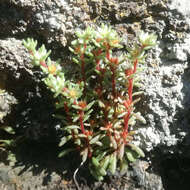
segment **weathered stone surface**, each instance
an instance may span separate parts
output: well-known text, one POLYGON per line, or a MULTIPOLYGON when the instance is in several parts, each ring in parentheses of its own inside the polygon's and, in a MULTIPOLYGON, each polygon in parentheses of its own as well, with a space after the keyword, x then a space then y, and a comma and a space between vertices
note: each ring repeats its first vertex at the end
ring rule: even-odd
MULTIPOLYGON (((0 22, 1 26, 0 35, 0 88, 5 91, 0 96, 0 119, 8 124, 12 125, 18 130, 19 134, 23 134, 28 138, 34 140, 39 140, 45 136, 55 142, 59 136, 59 122, 54 120, 51 115, 54 111, 51 93, 48 92, 40 81, 41 75, 38 70, 30 67, 28 55, 22 45, 22 39, 29 37, 37 38, 40 43, 45 43, 48 49, 52 49, 52 59, 61 58, 64 64, 70 63, 70 56, 68 52, 68 46, 74 37, 73 35, 77 28, 84 28, 89 25, 99 25, 102 23, 110 23, 119 33, 123 37, 122 45, 130 44, 136 35, 141 30, 148 32, 155 32, 158 36, 158 45, 147 58, 147 65, 144 66, 144 71, 141 76, 142 86, 141 88, 144 92, 141 103, 136 108, 141 110, 147 121, 147 125, 143 126, 139 124, 138 133, 136 137, 136 144, 140 145, 146 152, 152 151, 156 148, 160 148, 161 154, 174 153, 182 151, 176 145, 181 142, 188 146, 190 145, 189 124, 190 94, 189 64, 190 50, 190 43, 189 26, 190 22, 189 1, 185 0, 160 1, 156 0, 94 0, 90 1, 84 0, 49 0, 45 1, 31 0, 0 0, 0 22)), ((133 166, 133 170, 131 173, 124 175, 125 180, 121 180, 119 175, 113 180, 112 184, 104 183, 98 183, 94 186, 89 187, 83 183, 84 189, 95 189, 101 187, 104 189, 116 189, 120 186, 120 189, 163 189, 162 183, 159 175, 143 170, 138 166, 133 166), (130 183, 131 179, 136 176, 137 180, 130 183), (127 177, 127 184, 124 183, 127 177)), ((20 179, 22 189, 32 188, 51 189, 74 188, 73 184, 64 185, 71 182, 60 182, 59 175, 52 173, 52 181, 48 184, 42 187, 43 172, 35 178, 32 173, 26 173, 25 180, 20 179), (56 184, 58 180, 59 185, 56 184)), ((0 179, 3 178, 4 173, 0 173, 0 179)), ((154 167, 154 162, 148 163, 154 167)))
MULTIPOLYGON (((141 144, 147 151, 158 145, 165 145, 169 147, 183 141, 184 137, 189 133, 185 116, 188 105, 184 103, 189 95, 187 91, 188 86, 184 80, 184 76, 186 79, 186 70, 188 69, 189 51, 189 31, 189 23, 185 21, 187 12, 178 12, 179 7, 173 7, 169 4, 168 17, 163 20, 161 30, 160 29, 156 30, 160 36, 158 47, 156 48, 154 57, 148 59, 151 63, 145 70, 146 76, 143 80, 145 95, 145 99, 143 105, 148 107, 146 115, 148 123, 147 127, 139 129, 140 133, 139 134, 138 140, 143 141, 141 144)), ((156 21, 155 26, 159 28, 156 21)))
POLYGON ((6 125, 11 125, 29 138, 38 140, 40 136, 48 136, 49 129, 52 133, 52 123, 54 126, 52 118, 52 112, 49 108, 54 106, 51 102, 51 93, 43 89, 43 84, 40 79, 41 74, 36 70, 31 70, 31 65, 29 62, 29 57, 25 49, 22 44, 21 40, 13 38, 8 38, 4 39, 0 39, 0 72, 1 86, 2 92, 0 98, 2 119, 6 121, 6 125), (3 119, 4 116, 8 114, 9 113, 12 115, 7 119, 3 119), (12 104, 16 105, 11 108, 12 104), (47 105, 46 102, 50 102, 47 105))

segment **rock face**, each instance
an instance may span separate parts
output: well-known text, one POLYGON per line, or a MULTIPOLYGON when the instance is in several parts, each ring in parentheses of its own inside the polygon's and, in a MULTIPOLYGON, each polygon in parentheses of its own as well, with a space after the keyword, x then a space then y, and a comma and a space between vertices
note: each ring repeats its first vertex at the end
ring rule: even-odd
MULTIPOLYGON (((2 125, 10 125, 16 129, 19 135, 25 135, 26 138, 41 142, 45 140, 50 141, 57 142, 59 138, 59 121, 53 119, 52 114, 54 111, 52 94, 45 87, 41 81, 41 75, 39 71, 30 67, 28 54, 22 45, 22 40, 28 37, 32 37, 45 44, 47 48, 52 50, 52 59, 61 58, 62 64, 70 63, 70 56, 68 47, 72 39, 77 28, 84 28, 89 25, 95 25, 103 23, 110 23, 119 33, 123 39, 123 46, 131 42, 139 31, 154 32, 158 35, 158 45, 149 55, 141 77, 142 84, 141 88, 144 92, 141 102, 137 107, 145 117, 147 121, 146 125, 139 125, 138 132, 135 141, 147 154, 147 162, 149 166, 147 171, 140 169, 138 163, 120 182, 120 189, 158 189, 171 189, 169 185, 164 183, 163 188, 161 177, 165 167, 161 165, 165 160, 160 155, 167 156, 171 153, 170 158, 176 154, 183 160, 183 150, 190 146, 190 133, 189 120, 190 98, 189 59, 190 61, 190 12, 189 10, 190 4, 189 0, 165 0, 161 1, 153 0, 93 0, 89 1, 85 0, 48 0, 44 1, 32 0, 0 0, 0 7, 0 87, 2 92, 0 92, 0 118, 2 125), (160 164, 154 164, 160 159, 160 164), (163 169, 157 171, 160 166, 163 169)), ((104 189, 118 188, 113 184, 104 183, 95 185, 100 186, 104 189)), ((41 181, 34 187, 36 183, 28 185, 31 189, 40 189, 41 181)), ((58 189, 64 188, 59 184, 60 188, 47 186, 43 189, 58 189)), ((24 189, 28 189, 26 184, 20 184, 24 189)), ((84 189, 92 188, 84 184, 84 189)), ((117 184, 117 177, 112 181, 117 184)), ((180 174, 175 180, 181 178, 180 174)), ((30 176, 32 180, 36 180, 30 176)), ((12 184, 10 188, 14 188, 12 184)))

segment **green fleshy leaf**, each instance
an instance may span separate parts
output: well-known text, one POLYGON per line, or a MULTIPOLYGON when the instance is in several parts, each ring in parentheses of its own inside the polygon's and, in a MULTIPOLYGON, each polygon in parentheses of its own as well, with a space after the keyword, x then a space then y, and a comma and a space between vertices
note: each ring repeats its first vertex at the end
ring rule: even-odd
POLYGON ((90 110, 86 113, 84 117, 83 122, 87 121, 90 117, 90 115, 93 110, 92 109, 90 110))
POLYGON ((138 147, 133 144, 132 145, 131 143, 127 145, 130 146, 132 150, 133 150, 142 157, 145 157, 145 155, 143 151, 138 147))
POLYGON ((128 168, 128 163, 126 159, 124 157, 122 161, 120 161, 120 172, 122 176, 126 171, 128 168))
POLYGON ((131 162, 135 162, 140 156, 137 152, 128 148, 125 149, 126 158, 131 162))
POLYGON ((138 113, 133 113, 133 115, 136 119, 140 121, 144 124, 146 124, 146 120, 145 119, 140 113, 141 112, 136 112, 138 113))
POLYGON ((90 172, 95 179, 99 181, 102 181, 103 180, 103 176, 99 175, 95 169, 93 168, 94 169, 90 169, 90 172))
POLYGON ((74 58, 73 59, 72 58, 73 62, 79 65, 80 65, 80 61, 78 59, 74 58))
POLYGON ((76 139, 75 142, 76 145, 80 146, 81 144, 81 140, 80 139, 76 139))
POLYGON ((93 143, 99 146, 103 146, 103 143, 99 141, 95 141, 97 142, 93 143))
POLYGON ((109 169, 112 174, 115 174, 117 162, 116 154, 112 154, 110 160, 110 162, 109 169))
POLYGON ((87 136, 84 134, 78 134, 78 137, 82 138, 86 138, 87 136))
POLYGON ((75 149, 74 148, 70 148, 65 150, 64 150, 59 153, 58 155, 59 159, 61 157, 63 157, 69 153, 74 151, 75 149))
POLYGON ((100 175, 105 176, 107 174, 106 170, 102 167, 98 167, 97 170, 100 175))
POLYGON ((63 146, 63 145, 69 141, 72 137, 72 135, 67 135, 69 136, 62 137, 60 143, 59 142, 59 147, 63 146))
POLYGON ((82 110, 82 108, 80 106, 76 105, 72 105, 72 107, 78 110, 82 110))
POLYGON ((107 153, 106 151, 102 152, 103 151, 98 151, 98 148, 95 154, 96 156, 97 154, 96 158, 98 161, 102 160, 105 156, 107 153))
POLYGON ((1 143, 3 144, 1 145, 0 146, 9 147, 17 145, 16 144, 15 140, 0 140, 0 144, 1 143))
POLYGON ((76 125, 69 125, 71 126, 67 126, 63 128, 64 130, 73 129, 80 129, 80 127, 76 125))
POLYGON ((86 111, 90 109, 93 105, 95 102, 96 101, 92 101, 92 102, 88 104, 84 110, 86 111))
POLYGON ((136 92, 131 95, 133 96, 137 96, 145 93, 142 91, 138 91, 140 92, 136 92))
POLYGON ((94 157, 92 157, 92 162, 95 167, 99 167, 100 165, 99 161, 94 157))
POLYGON ((77 115, 73 117, 73 123, 74 123, 78 120, 80 116, 78 115, 77 115))
POLYGON ((130 152, 126 152, 127 159, 131 162, 135 162, 136 160, 136 159, 133 155, 133 153, 129 151, 130 152))
POLYGON ((100 135, 99 135, 95 136, 95 137, 91 139, 89 143, 92 144, 93 144, 100 139, 100 135))
POLYGON ((116 117, 120 118, 124 117, 127 113, 128 112, 124 112, 120 114, 116 117))
POLYGON ((69 50, 73 53, 74 53, 74 49, 70 47, 69 46, 69 50))
POLYGON ((100 100, 99 99, 98 103, 101 108, 105 108, 105 104, 100 100))
POLYGON ((106 170, 109 164, 110 160, 110 156, 106 156, 101 162, 101 166, 106 170))
POLYGON ((1 129, 5 131, 10 134, 15 134, 15 132, 13 128, 9 126, 5 126, 1 128, 0 129, 1 129))
POLYGON ((67 141, 67 137, 62 137, 60 143, 59 142, 59 147, 63 146, 67 141))

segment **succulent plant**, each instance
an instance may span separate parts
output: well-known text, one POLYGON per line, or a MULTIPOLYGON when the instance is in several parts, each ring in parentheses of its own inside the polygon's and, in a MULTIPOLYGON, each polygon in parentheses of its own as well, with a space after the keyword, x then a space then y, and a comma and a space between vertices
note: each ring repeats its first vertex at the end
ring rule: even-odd
POLYGON ((32 39, 28 39, 22 43, 28 49, 31 55, 32 64, 40 67, 45 74, 44 81, 48 88, 53 92, 56 99, 57 99, 56 108, 62 110, 62 115, 57 116, 63 121, 63 135, 59 145, 63 147, 63 151, 58 155, 61 157, 73 151, 79 151, 83 162, 89 160, 89 168, 92 175, 98 180, 102 180, 109 170, 113 175, 118 167, 123 172, 128 166, 129 162, 134 162, 137 158, 145 156, 142 150, 133 144, 133 137, 136 132, 131 130, 136 123, 136 119, 146 124, 146 121, 140 113, 135 111, 135 105, 139 100, 136 96, 140 92, 133 92, 134 86, 138 85, 136 78, 139 72, 138 65, 144 62, 146 50, 152 48, 156 43, 157 38, 155 34, 140 33, 139 41, 130 49, 125 53, 119 56, 114 53, 116 49, 123 48, 120 44, 121 39, 115 30, 109 26, 104 25, 96 28, 88 27, 85 31, 80 30, 76 32, 77 39, 72 42, 70 49, 73 54, 73 62, 78 65, 78 78, 66 79, 64 72, 58 62, 55 63, 49 58, 50 52, 46 50, 44 44, 36 50, 37 42, 32 39), (64 149, 64 145, 68 143, 72 144, 69 149, 64 149))

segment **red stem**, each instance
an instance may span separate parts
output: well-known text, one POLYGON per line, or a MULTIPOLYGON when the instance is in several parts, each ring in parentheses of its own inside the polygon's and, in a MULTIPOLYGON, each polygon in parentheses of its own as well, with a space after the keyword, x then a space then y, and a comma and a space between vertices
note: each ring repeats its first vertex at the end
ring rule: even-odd
POLYGON ((87 133, 84 128, 83 118, 84 114, 84 113, 81 109, 79 112, 79 118, 80 122, 81 130, 83 134, 87 135, 86 139, 86 143, 88 148, 88 157, 90 158, 92 155, 92 153, 90 149, 90 145, 87 133))
POLYGON ((86 132, 84 128, 83 119, 84 113, 81 109, 79 112, 79 119, 82 133, 85 134, 86 134, 86 132))
POLYGON ((128 79, 129 84, 128 89, 128 94, 130 102, 132 103, 132 98, 133 84, 133 79, 131 78, 128 79))
POLYGON ((111 67, 112 75, 112 92, 114 99, 116 96, 116 86, 115 73, 115 69, 112 65, 111 67))
POLYGON ((106 50, 106 57, 110 62, 110 55, 109 50, 110 49, 106 50))
POLYGON ((128 84, 129 84, 128 89, 128 95, 129 99, 127 104, 125 101, 125 106, 127 110, 127 112, 124 117, 124 129, 123 134, 124 142, 126 142, 126 136, 128 133, 128 125, 131 113, 131 108, 130 108, 132 101, 133 84, 133 78, 130 78, 130 75, 134 74, 136 72, 137 68, 138 61, 137 58, 134 62, 134 65, 133 72, 129 73, 128 84))
POLYGON ((96 68, 99 72, 101 68, 100 67, 100 62, 101 60, 97 57, 101 55, 102 51, 101 49, 96 49, 98 50, 93 51, 94 57, 95 55, 96 63, 96 68))
POLYGON ((131 112, 129 109, 127 113, 124 117, 124 130, 127 134, 128 132, 128 124, 131 112))
MULTIPOLYGON (((84 111, 83 110, 79 110, 79 119, 82 133, 86 135, 87 137, 86 138, 86 142, 88 149, 88 157, 90 158, 92 156, 92 152, 90 150, 90 145, 88 137, 88 134, 85 130, 83 120, 84 115, 84 111)), ((74 101, 74 104, 77 105, 76 101, 74 101)), ((72 134, 73 136, 73 131, 72 134)), ((79 148, 80 150, 80 147, 79 148)))
POLYGON ((69 108, 66 102, 64 104, 64 108, 66 113, 67 119, 69 122, 72 122, 71 118, 69 114, 69 108))
POLYGON ((83 54, 80 56, 82 64, 81 65, 82 80, 85 82, 85 67, 84 54, 83 54))
POLYGON ((96 70, 100 71, 100 61, 102 60, 96 60, 96 70))

